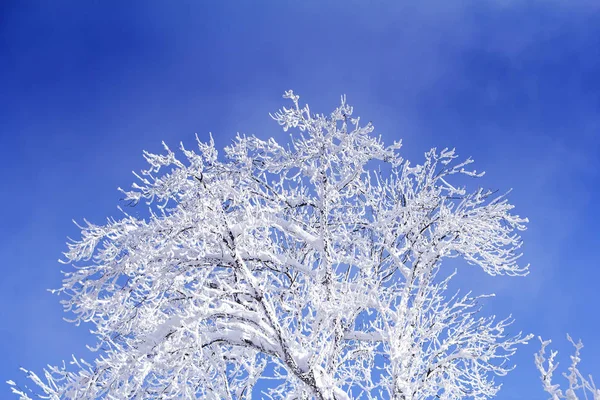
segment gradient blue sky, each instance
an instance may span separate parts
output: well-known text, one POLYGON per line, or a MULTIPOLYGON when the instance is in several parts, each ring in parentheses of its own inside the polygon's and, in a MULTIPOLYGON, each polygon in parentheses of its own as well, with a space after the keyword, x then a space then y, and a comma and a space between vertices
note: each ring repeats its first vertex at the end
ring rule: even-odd
MULTIPOLYGON (((515 329, 553 338, 566 368, 571 350, 564 336, 568 332, 584 341, 582 369, 600 379, 599 286, 600 213, 596 204, 600 193, 600 4, 596 1, 523 0, 423 1, 315 1, 28 1, 0 1, 0 171, 1 186, 0 207, 0 382, 11 378, 23 382, 18 366, 39 370, 47 363, 56 364, 73 354, 85 355, 86 332, 63 321, 59 299, 44 290, 61 284, 59 258, 67 236, 79 235, 71 219, 101 222, 109 215, 117 215, 118 186, 126 187, 134 180, 130 172, 144 167, 141 150, 159 151, 161 139, 175 147, 181 141, 193 146, 195 132, 205 139, 211 130, 219 147, 228 143, 237 131, 285 140, 285 136, 267 114, 282 106, 281 92, 292 87, 317 112, 330 112, 344 92, 363 120, 371 120, 386 140, 404 139, 404 155, 416 162, 429 147, 456 147, 459 154, 475 158, 477 168, 488 172, 481 184, 494 189, 514 188, 511 198, 520 214, 530 217, 524 260, 531 263, 531 275, 522 279, 489 278, 472 268, 461 268, 460 276, 481 291, 495 291, 498 297, 487 304, 491 312, 516 317, 515 329)), ((505 379, 499 399, 545 399, 532 358, 539 347, 536 343, 522 348, 514 360, 519 367, 505 379)), ((0 389, 0 398, 9 398, 7 387, 0 389)))

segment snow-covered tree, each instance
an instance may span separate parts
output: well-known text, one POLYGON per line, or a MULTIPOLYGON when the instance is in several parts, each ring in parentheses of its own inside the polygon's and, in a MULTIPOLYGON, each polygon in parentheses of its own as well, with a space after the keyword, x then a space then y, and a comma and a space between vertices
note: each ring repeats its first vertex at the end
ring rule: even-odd
POLYGON ((426 399, 491 398, 499 391, 494 377, 505 375, 512 367, 508 361, 516 346, 527 341, 530 336, 506 334, 509 322, 480 314, 479 296, 450 292, 449 283, 456 271, 443 269, 443 260, 458 257, 492 275, 525 275, 528 267, 519 265, 520 234, 527 220, 512 213, 506 198, 482 189, 468 191, 464 183, 483 174, 469 169, 470 159, 458 163, 453 149, 427 151, 423 164, 413 165, 399 156, 399 141, 387 147, 368 124, 362 126, 345 101, 328 116, 312 114, 291 91, 284 94, 293 104, 271 116, 286 130, 295 130, 288 145, 239 135, 220 158, 213 143, 198 142, 199 151, 182 148, 180 158, 166 146, 164 155, 144 153, 150 166, 124 195, 127 202, 149 204, 148 218, 136 217, 124 211, 121 220, 109 219, 103 226, 85 222, 80 240, 69 243, 65 263, 72 265, 59 289, 65 309, 76 323, 91 323, 97 339, 97 357, 91 364, 74 359, 71 365, 47 369, 44 379, 26 370, 39 392, 13 385, 13 391, 24 399, 40 394, 51 399, 134 399, 201 398, 226 399, 255 397, 337 399, 362 398, 426 399))
POLYGON ((595 384, 591 376, 586 377, 579 371, 580 355, 583 344, 579 340, 576 344, 568 334, 567 337, 575 349, 575 354, 571 356, 571 366, 568 368, 569 374, 563 373, 563 376, 568 380, 569 386, 563 393, 559 384, 554 384, 552 380, 554 373, 559 365, 556 361, 557 351, 551 351, 547 359, 546 356, 546 348, 551 342, 550 340, 544 341, 540 338, 541 344, 541 349, 535 356, 535 360, 536 366, 541 374, 542 383, 545 391, 551 395, 551 400, 558 400, 562 399, 573 400, 586 399, 600 400, 600 389, 596 388, 595 384))

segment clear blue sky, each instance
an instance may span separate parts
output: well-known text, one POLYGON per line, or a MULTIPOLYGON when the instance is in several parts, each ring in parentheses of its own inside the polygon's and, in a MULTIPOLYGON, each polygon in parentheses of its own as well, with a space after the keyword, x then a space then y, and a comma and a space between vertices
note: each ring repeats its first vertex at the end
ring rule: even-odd
MULTIPOLYGON (((600 8, 597 1, 522 0, 425 1, 416 6, 404 1, 128 1, 4 1, 0 2, 0 255, 0 381, 22 378, 19 365, 39 371, 43 365, 85 353, 83 347, 88 338, 84 328, 77 328, 63 321, 59 299, 44 290, 61 284, 59 259, 66 237, 79 234, 70 220, 86 218, 100 224, 108 215, 117 215, 118 186, 126 187, 134 180, 130 172, 144 167, 141 150, 159 151, 161 139, 175 147, 181 141, 193 146, 195 132, 205 139, 212 130, 219 148, 228 143, 238 131, 264 137, 286 137, 267 115, 282 105, 281 92, 292 87, 315 111, 330 112, 344 92, 358 115, 372 122, 387 141, 404 138, 404 155, 416 162, 429 147, 456 147, 459 154, 475 158, 477 168, 488 172, 482 184, 489 188, 514 189, 511 198, 520 214, 531 218, 524 251, 533 272, 524 279, 490 279, 472 268, 461 268, 460 275, 480 290, 498 293, 488 306, 502 317, 512 312, 517 321, 513 328, 553 338, 566 368, 571 350, 564 336, 568 332, 584 341, 583 371, 593 373, 600 382, 599 286, 600 212, 597 206, 600 186, 600 8)), ((519 350, 517 370, 507 377, 499 399, 545 399, 531 355, 540 347, 535 343, 519 350)), ((8 387, 0 388, 0 398, 8 398, 8 387)))

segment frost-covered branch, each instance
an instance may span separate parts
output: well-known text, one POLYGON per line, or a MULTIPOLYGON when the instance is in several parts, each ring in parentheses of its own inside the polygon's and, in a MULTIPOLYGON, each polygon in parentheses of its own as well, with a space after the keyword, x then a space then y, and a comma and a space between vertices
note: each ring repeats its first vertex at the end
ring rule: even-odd
POLYGON ((551 400, 569 399, 567 400, 589 399, 600 400, 600 389, 596 388, 595 384, 591 376, 585 376, 579 371, 580 355, 583 345, 580 340, 576 344, 568 334, 568 339, 575 348, 575 354, 571 356, 571 364, 568 369, 569 373, 563 373, 569 384, 568 388, 564 392, 559 384, 553 383, 553 375, 559 365, 556 361, 557 351, 551 351, 549 355, 546 355, 546 348, 552 342, 549 340, 543 341, 540 337, 541 347, 539 352, 535 354, 535 363, 541 375, 544 390, 551 395, 551 400))

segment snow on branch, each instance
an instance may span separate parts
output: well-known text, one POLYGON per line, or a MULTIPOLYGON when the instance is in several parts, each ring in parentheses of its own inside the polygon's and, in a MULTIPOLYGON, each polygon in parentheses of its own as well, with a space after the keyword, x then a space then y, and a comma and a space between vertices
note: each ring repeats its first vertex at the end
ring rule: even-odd
POLYGON ((551 351, 549 355, 546 354, 546 348, 551 343, 550 339, 545 341, 540 338, 541 348, 539 352, 535 354, 535 363, 538 370, 540 372, 544 390, 551 395, 551 400, 556 400, 565 399, 569 400, 588 399, 600 400, 600 389, 597 388, 591 376, 585 376, 579 371, 580 355, 583 345, 580 340, 576 343, 568 334, 567 338, 575 349, 575 353, 571 357, 571 364, 568 369, 569 373, 563 373, 563 375, 568 381, 569 386, 563 391, 560 384, 553 383, 553 376, 559 364, 556 361, 557 351, 551 351))

